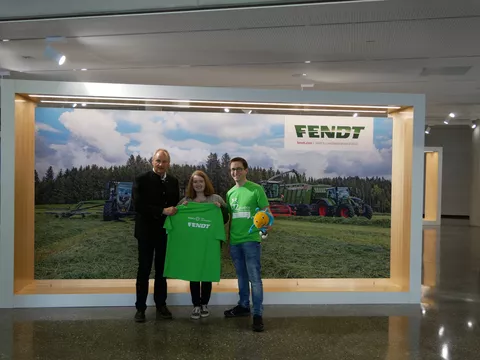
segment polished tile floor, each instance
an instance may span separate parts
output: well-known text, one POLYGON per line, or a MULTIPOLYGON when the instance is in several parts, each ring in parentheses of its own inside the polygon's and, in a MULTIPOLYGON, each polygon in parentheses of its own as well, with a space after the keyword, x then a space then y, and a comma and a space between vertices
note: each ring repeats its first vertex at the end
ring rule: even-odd
POLYGON ((423 278, 425 297, 421 306, 268 306, 265 311, 267 331, 260 334, 250 332, 248 319, 222 319, 223 307, 212 307, 212 316, 204 321, 190 321, 187 316, 191 308, 171 308, 178 319, 171 321, 156 321, 151 317, 146 324, 136 324, 132 322, 133 308, 32 309, 0 310, 0 359, 83 359, 275 359, 423 359, 480 359, 480 228, 471 228, 465 221, 445 221, 441 228, 426 228, 424 233, 423 278))

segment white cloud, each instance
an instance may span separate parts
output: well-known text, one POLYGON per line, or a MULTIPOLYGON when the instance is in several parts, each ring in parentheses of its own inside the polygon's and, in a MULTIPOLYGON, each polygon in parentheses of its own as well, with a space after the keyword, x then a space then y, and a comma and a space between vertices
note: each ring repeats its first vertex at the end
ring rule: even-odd
POLYGON ((117 125, 113 115, 109 112, 89 109, 76 109, 72 112, 66 112, 61 115, 59 120, 71 133, 72 138, 83 145, 88 145, 94 148, 100 156, 110 163, 117 163, 121 161, 126 161, 126 157, 125 146, 131 141, 128 137, 119 133, 116 129, 117 125))
POLYGON ((164 118, 167 123, 174 124, 175 128, 187 130, 192 133, 212 136, 214 134, 222 139, 226 139, 240 141, 256 139, 265 136, 271 135, 271 129, 272 125, 284 125, 284 116, 275 115, 235 114, 211 113, 186 113, 165 113, 164 118))
MULTIPOLYGON (((364 152, 300 152, 283 149, 283 138, 271 138, 272 126, 284 125, 284 116, 272 116, 199 113, 174 113, 127 111, 103 111, 87 109, 75 109, 75 111, 62 114, 59 120, 70 132, 69 144, 63 145, 46 145, 41 148, 43 156, 38 157, 36 166, 41 176, 51 164, 55 169, 84 166, 91 164, 102 166, 121 165, 126 163, 130 152, 148 159, 157 148, 163 147, 169 150, 172 158, 172 163, 197 165, 204 163, 210 152, 216 152, 220 158, 226 151, 231 157, 238 156, 245 157, 251 166, 271 167, 286 170, 294 169, 311 177, 356 176, 381 176, 390 177, 391 169, 391 149, 378 150, 374 149, 364 152), (169 136, 171 130, 189 130, 190 138, 175 140, 169 136), (120 133, 117 125, 119 121, 126 122, 139 130, 135 132, 120 133), (217 144, 210 144, 200 140, 206 135, 224 140, 217 144), (203 135, 198 137, 193 133, 203 135), (255 140, 254 145, 249 145, 255 140)), ((391 139, 386 138, 382 143, 391 144, 391 139)))
POLYGON ((269 147, 276 148, 283 148, 284 144, 284 139, 282 136, 281 138, 269 139, 264 142, 264 145, 269 147))
POLYGON ((37 123, 36 126, 36 131, 40 131, 38 130, 45 131, 55 133, 60 133, 60 131, 47 124, 41 123, 37 123))
POLYGON ((327 161, 325 168, 325 172, 326 176, 356 176, 363 177, 382 176, 386 178, 391 178, 392 154, 391 149, 384 148, 386 149, 376 150, 369 152, 350 152, 346 153, 338 152, 332 152, 326 157, 327 161))
POLYGON ((383 141, 380 144, 385 147, 391 147, 392 145, 392 139, 387 139, 383 141))
POLYGON ((88 148, 82 147, 82 145, 75 141, 71 141, 67 144, 50 144, 51 153, 47 156, 36 156, 36 163, 35 167, 41 178, 51 165, 56 175, 60 169, 68 169, 74 167, 80 167, 94 164, 101 166, 108 167, 115 164, 108 161, 98 152, 91 152, 88 148))

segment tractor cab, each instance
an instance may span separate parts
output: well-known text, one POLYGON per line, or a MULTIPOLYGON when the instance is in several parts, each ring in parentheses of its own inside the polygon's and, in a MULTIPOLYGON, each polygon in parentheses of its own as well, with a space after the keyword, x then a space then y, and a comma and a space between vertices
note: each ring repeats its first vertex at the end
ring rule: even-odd
POLYGON ((280 193, 280 182, 278 181, 262 181, 261 184, 262 185, 268 200, 271 201, 281 201, 282 197, 280 193))
POLYGON ((126 213, 130 209, 132 201, 132 183, 130 182, 119 182, 117 186, 117 194, 116 199, 117 211, 122 213, 126 213))
POLYGON ((333 199, 337 201, 338 202, 344 200, 348 200, 350 197, 350 189, 347 187, 331 187, 326 190, 327 198, 333 199))
POLYGON ((134 210, 134 206, 132 198, 133 182, 122 182, 111 181, 107 185, 109 195, 107 200, 104 205, 103 214, 104 221, 118 220, 119 218, 135 214, 134 210))

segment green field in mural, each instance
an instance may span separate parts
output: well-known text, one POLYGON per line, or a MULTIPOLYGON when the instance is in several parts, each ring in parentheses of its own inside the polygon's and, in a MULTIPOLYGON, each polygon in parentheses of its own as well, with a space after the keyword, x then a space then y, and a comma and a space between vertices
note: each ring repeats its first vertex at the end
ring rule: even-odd
MULTIPOLYGON (((389 277, 390 253, 390 215, 376 214, 372 220, 357 217, 349 219, 339 218, 323 218, 312 216, 307 217, 277 218, 270 236, 263 242, 262 265, 263 278, 382 278, 389 277)), ((136 277, 137 255, 136 240, 133 236, 134 221, 130 218, 126 218, 121 221, 102 221, 101 208, 94 209, 84 217, 61 218, 47 212, 62 205, 37 205, 36 210, 35 247, 35 279, 130 279, 136 277)), ((235 272, 228 253, 228 247, 224 245, 223 252, 222 279, 235 278, 235 272)))

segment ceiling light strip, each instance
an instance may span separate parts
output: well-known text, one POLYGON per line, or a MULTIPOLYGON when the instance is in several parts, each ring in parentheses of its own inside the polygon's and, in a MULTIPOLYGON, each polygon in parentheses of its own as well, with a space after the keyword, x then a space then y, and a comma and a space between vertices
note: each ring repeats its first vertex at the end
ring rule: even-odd
MULTIPOLYGON (((178 108, 191 108, 214 109, 219 109, 224 110, 224 106, 212 106, 190 105, 162 104, 147 104, 129 103, 99 102, 82 102, 88 105, 117 106, 130 106, 153 107, 178 108)), ((244 108, 237 107, 229 109, 246 110, 260 110, 283 111, 313 112, 350 112, 374 113, 385 114, 385 111, 377 110, 357 110, 345 109, 337 110, 327 109, 283 108, 260 108, 252 107, 244 108)), ((41 100, 41 103, 60 104, 74 104, 77 102, 71 101, 49 100, 41 100)))
POLYGON ((270 103, 262 102, 246 102, 224 101, 219 101, 209 100, 209 101, 193 100, 160 99, 128 98, 98 97, 76 96, 39 95, 27 95, 33 98, 69 99, 107 100, 120 101, 124 100, 127 101, 138 101, 151 102, 186 103, 219 104, 242 105, 250 106, 251 105, 264 105, 293 106, 322 107, 345 108, 357 108, 380 109, 388 109, 393 110, 402 108, 399 106, 386 106, 352 105, 319 104, 295 103, 280 103, 274 102, 270 103))

